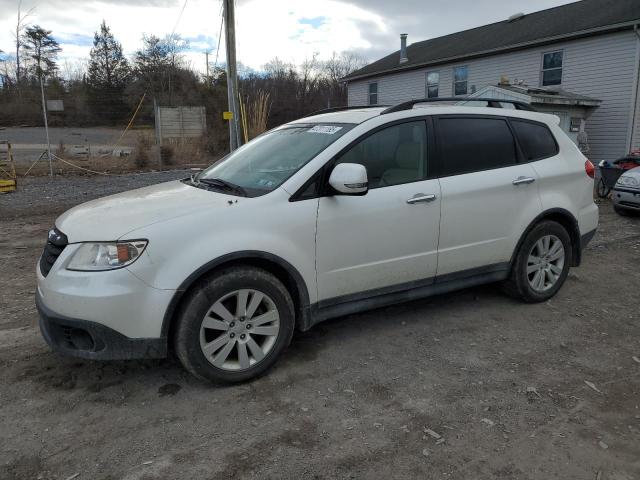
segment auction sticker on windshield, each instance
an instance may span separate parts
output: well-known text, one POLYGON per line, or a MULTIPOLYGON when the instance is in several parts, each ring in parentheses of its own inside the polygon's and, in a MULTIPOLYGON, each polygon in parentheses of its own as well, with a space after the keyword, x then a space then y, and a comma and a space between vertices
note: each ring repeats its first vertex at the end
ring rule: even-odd
POLYGON ((321 125, 317 125, 310 129, 309 132, 314 133, 320 133, 325 134, 332 135, 341 130, 344 127, 333 126, 321 125))

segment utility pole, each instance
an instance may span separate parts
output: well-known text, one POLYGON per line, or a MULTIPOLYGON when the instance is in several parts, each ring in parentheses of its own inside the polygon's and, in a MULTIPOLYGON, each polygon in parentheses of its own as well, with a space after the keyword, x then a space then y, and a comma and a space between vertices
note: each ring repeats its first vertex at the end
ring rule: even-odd
POLYGON ((229 121, 230 135, 230 150, 233 151, 240 146, 239 123, 239 108, 237 71, 236 62, 235 20, 235 0, 223 0, 225 32, 226 48, 227 70, 228 102, 232 117, 229 121))
POLYGON ((209 80, 210 76, 209 67, 209 51, 205 51, 206 65, 206 83, 208 87, 209 85, 209 80))
POLYGON ((48 159, 50 174, 53 178, 52 160, 50 140, 48 126, 47 113, 45 97, 44 90, 43 77, 43 73, 39 62, 38 67, 40 81, 41 93, 45 132, 46 132, 47 148, 48 159))

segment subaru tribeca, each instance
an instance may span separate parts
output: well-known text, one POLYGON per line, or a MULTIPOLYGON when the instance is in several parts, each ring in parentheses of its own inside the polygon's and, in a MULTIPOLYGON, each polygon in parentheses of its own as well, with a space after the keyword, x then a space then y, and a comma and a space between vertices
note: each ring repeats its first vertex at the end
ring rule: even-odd
POLYGON ((417 108, 410 102, 391 108, 347 108, 300 119, 263 134, 193 177, 97 199, 73 208, 57 218, 37 268, 38 284, 36 297, 42 334, 52 348, 67 355, 90 359, 160 358, 173 350, 186 369, 204 380, 231 382, 245 381, 266 371, 286 349, 295 330, 305 331, 326 319, 490 282, 501 282, 506 292, 526 302, 543 302, 558 293, 572 266, 579 266, 584 245, 594 236, 599 212, 593 201, 593 166, 562 131, 556 116, 538 113, 516 103, 514 108, 439 105, 417 108))

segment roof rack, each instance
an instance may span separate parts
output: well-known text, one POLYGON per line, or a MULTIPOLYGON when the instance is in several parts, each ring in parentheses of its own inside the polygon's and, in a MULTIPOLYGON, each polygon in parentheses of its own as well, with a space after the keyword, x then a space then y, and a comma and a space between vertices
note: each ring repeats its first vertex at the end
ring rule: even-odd
POLYGON ((357 109, 377 108, 384 107, 391 107, 388 105, 365 105, 361 106, 347 106, 333 107, 320 110, 313 112, 300 118, 305 118, 321 114, 336 112, 357 109))
POLYGON ((516 110, 536 111, 532 106, 524 102, 505 99, 500 99, 477 97, 442 97, 440 98, 433 98, 417 99, 405 102, 391 107, 384 110, 380 115, 412 109, 417 104, 424 103, 447 102, 487 102, 487 107, 498 108, 503 108, 501 104, 504 103, 512 104, 516 110))

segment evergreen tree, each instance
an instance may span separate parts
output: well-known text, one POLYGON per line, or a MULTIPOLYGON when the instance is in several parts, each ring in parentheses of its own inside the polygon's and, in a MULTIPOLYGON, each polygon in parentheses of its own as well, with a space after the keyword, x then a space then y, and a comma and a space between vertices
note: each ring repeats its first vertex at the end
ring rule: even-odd
POLYGON ((115 38, 103 19, 99 32, 95 32, 93 44, 90 55, 87 80, 89 85, 95 88, 106 88, 111 89, 124 87, 130 71, 128 63, 122 52, 122 46, 115 38))
POLYGON ((53 77, 58 69, 57 62, 57 57, 61 49, 57 41, 51 35, 52 32, 37 25, 26 27, 25 33, 23 34, 21 46, 25 56, 29 61, 27 69, 28 72, 38 78, 53 77))
POLYGON ((130 73, 130 67, 123 54, 121 44, 117 41, 104 20, 94 35, 93 47, 90 52, 90 57, 86 79, 89 103, 93 115, 110 124, 124 121, 128 112, 124 92, 130 73))

